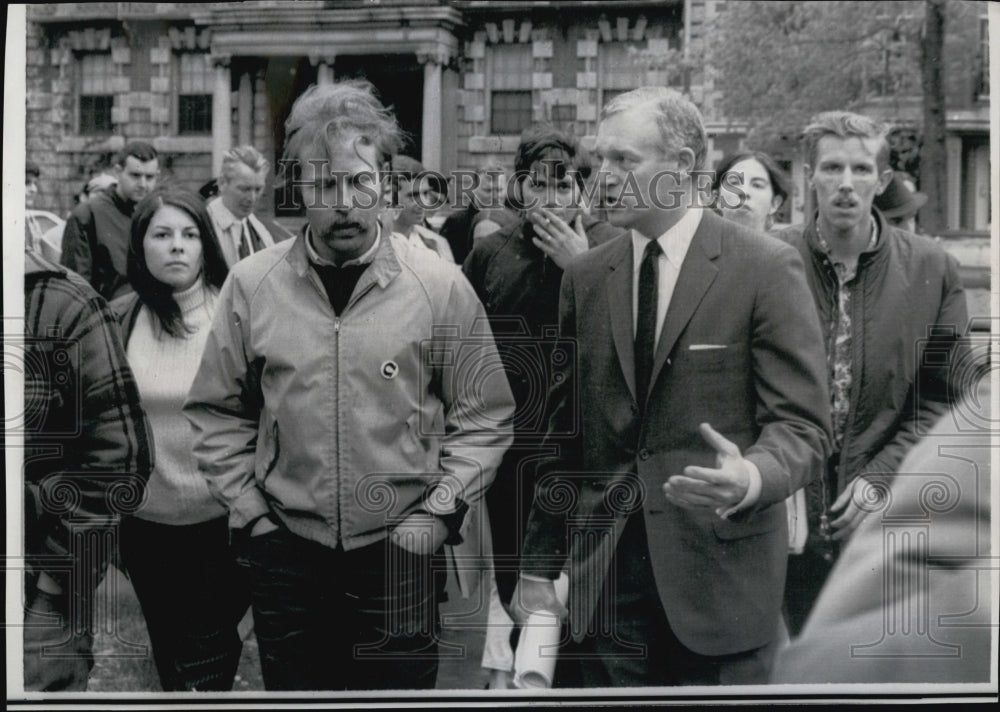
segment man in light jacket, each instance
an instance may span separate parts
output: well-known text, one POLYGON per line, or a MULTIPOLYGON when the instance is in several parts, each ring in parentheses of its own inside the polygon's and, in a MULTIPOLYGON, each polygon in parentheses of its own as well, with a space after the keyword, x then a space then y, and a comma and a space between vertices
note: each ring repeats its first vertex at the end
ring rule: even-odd
POLYGON ((268 690, 433 688, 437 669, 438 600, 443 591, 442 546, 461 543, 468 512, 483 496, 510 441, 514 406, 482 305, 460 271, 427 250, 394 245, 378 221, 387 158, 399 148, 399 125, 374 97, 371 85, 358 81, 312 87, 296 101, 286 125, 285 171, 306 205, 307 223, 297 237, 237 263, 221 292, 219 309, 185 409, 195 429, 195 451, 212 491, 228 506, 234 538, 249 569, 252 601, 265 685, 268 690))

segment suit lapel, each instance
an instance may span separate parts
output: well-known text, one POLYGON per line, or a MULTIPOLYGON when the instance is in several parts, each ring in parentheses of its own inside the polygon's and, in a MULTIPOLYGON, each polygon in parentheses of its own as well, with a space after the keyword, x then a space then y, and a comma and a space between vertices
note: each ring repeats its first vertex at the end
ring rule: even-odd
POLYGON ((620 238, 621 246, 609 262, 609 273, 606 282, 612 333, 621 368, 630 392, 637 403, 636 388, 633 323, 632 244, 631 233, 629 232, 620 238))
POLYGON ((248 221, 252 226, 263 244, 265 248, 273 246, 275 244, 273 239, 265 225, 253 214, 251 214, 248 221))
POLYGON ((699 304, 713 282, 719 270, 714 261, 721 253, 721 243, 718 225, 713 224, 717 218, 706 210, 692 241, 678 275, 656 351, 650 383, 650 388, 654 384, 677 340, 690 320, 699 304))

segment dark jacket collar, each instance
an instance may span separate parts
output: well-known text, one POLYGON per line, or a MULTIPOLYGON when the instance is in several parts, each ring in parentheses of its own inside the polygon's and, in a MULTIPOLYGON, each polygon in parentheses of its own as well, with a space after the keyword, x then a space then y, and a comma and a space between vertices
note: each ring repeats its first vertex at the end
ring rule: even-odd
MULTIPOLYGON (((873 207, 871 213, 876 221, 878 232, 878 240, 873 250, 863 252, 859 259, 859 265, 862 261, 875 259, 887 253, 886 245, 889 240, 891 231, 896 230, 879 211, 873 207)), ((820 242, 817 226, 818 211, 815 211, 806 224, 803 231, 803 237, 806 243, 815 256, 821 258, 827 255, 820 242)))

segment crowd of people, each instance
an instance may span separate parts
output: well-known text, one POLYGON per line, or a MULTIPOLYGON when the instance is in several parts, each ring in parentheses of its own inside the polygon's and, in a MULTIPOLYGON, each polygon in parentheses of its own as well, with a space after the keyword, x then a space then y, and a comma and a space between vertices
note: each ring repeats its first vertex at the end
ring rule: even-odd
MULTIPOLYGON (((272 165, 251 145, 226 152, 212 197, 159 185, 160 157, 148 143, 129 142, 115 160, 114 177, 74 208, 63 231, 59 265, 26 242, 26 345, 40 367, 26 377, 25 402, 40 415, 25 432, 26 555, 24 689, 85 691, 92 662, 93 594, 112 559, 127 572, 142 608, 163 690, 231 690, 242 650, 241 624, 250 608, 266 690, 433 689, 437 674, 442 602, 448 574, 489 606, 482 660, 492 690, 515 687, 515 652, 531 615, 548 611, 564 621, 553 685, 591 688, 853 680, 851 645, 869 642, 853 619, 845 634, 821 607, 871 561, 881 508, 932 453, 923 443, 978 382, 953 366, 968 355, 966 305, 957 263, 934 240, 915 234, 912 218, 926 198, 890 168, 885 126, 858 114, 828 111, 804 128, 805 177, 814 209, 802 225, 776 226, 775 217, 795 194, 790 178, 767 153, 741 151, 718 164, 708 201, 694 178, 706 169, 707 141, 701 114, 680 92, 647 86, 615 97, 603 110, 594 147, 598 170, 574 138, 546 124, 522 133, 511 173, 487 161, 469 200, 446 215, 429 209, 448 188, 402 149, 402 130, 368 83, 356 80, 310 87, 290 110, 279 179, 304 207, 305 221, 296 235, 256 211, 272 165), (569 596, 555 592, 559 577, 569 579, 569 596)), ((919 679, 902 662, 884 681, 919 679)))

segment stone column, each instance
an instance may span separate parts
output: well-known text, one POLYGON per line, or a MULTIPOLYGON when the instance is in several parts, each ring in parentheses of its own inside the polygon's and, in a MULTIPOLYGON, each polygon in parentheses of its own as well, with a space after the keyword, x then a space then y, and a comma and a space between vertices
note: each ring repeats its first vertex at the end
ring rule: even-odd
POLYGON ((436 171, 441 169, 442 145, 442 68, 447 62, 447 55, 443 52, 417 54, 418 61, 424 66, 421 161, 427 169, 436 171))
POLYGON ((213 55, 212 60, 214 68, 214 85, 212 111, 212 165, 213 175, 220 174, 223 155, 232 147, 231 113, 232 109, 230 66, 231 58, 227 55, 213 55))
POLYGON ((962 139, 959 135, 950 134, 945 137, 946 165, 947 178, 946 183, 946 223, 944 228, 954 230, 963 227, 961 223, 962 201, 962 174, 963 170, 962 159, 962 139))
POLYGON ((240 75, 238 93, 238 145, 253 145, 252 135, 253 131, 253 101, 252 78, 249 71, 243 71, 240 75))

